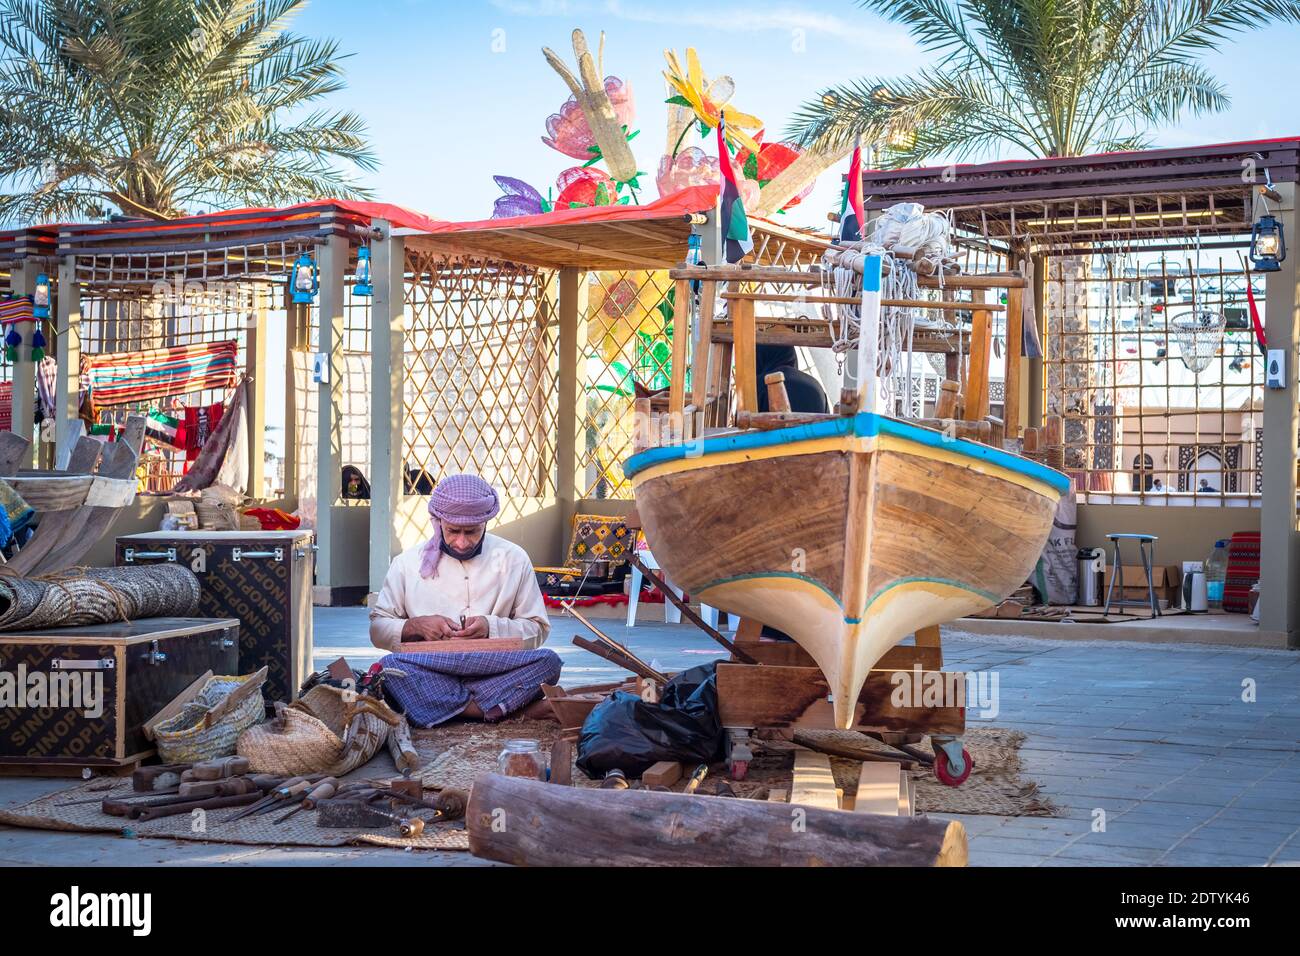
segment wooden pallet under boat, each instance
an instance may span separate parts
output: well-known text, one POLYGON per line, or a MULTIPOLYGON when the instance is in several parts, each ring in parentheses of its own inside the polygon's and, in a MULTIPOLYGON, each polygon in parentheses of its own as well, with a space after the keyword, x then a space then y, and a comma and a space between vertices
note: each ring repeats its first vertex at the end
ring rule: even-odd
POLYGON ((727 433, 680 445, 651 448, 625 462, 648 542, 672 581, 703 603, 769 624, 789 634, 815 659, 831 686, 836 724, 847 729, 867 673, 885 652, 908 634, 993 606, 1028 579, 1050 531, 1058 500, 1070 487, 1066 476, 1041 464, 980 443, 947 437, 936 430, 868 412, 783 429, 727 433))
POLYGON ((83 435, 72 450, 67 468, 61 471, 19 469, 17 465, 28 457, 30 441, 10 432, 0 433, 0 476, 37 512, 37 525, 30 539, 2 565, 8 573, 29 576, 57 572, 76 565, 107 531, 120 511, 134 501, 138 485, 135 472, 144 432, 144 418, 131 415, 120 439, 109 444, 83 435))

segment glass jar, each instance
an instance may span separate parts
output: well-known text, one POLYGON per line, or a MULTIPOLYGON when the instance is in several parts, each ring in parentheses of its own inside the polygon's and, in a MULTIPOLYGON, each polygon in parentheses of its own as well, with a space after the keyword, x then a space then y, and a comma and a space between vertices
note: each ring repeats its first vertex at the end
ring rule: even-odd
POLYGON ((547 777, 547 760, 540 751, 537 741, 525 739, 510 739, 505 742, 505 746, 498 759, 498 771, 505 776, 520 777, 545 781, 547 777))

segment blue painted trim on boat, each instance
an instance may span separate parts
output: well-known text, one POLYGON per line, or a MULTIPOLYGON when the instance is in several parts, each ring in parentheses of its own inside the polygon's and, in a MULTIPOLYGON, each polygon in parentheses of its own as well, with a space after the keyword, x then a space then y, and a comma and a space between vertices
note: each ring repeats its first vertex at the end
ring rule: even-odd
POLYGON ((788 428, 765 431, 749 431, 707 438, 703 441, 649 449, 631 457, 623 465, 625 476, 629 478, 648 468, 668 462, 734 451, 742 451, 850 435, 861 438, 885 434, 989 463, 1043 482, 1063 494, 1069 490, 1069 479, 1063 474, 1044 465, 980 443, 946 437, 942 432, 884 416, 864 412, 851 417, 846 416, 788 428))
POLYGON ((866 603, 868 607, 872 606, 877 600, 890 590, 907 584, 920 583, 940 584, 975 594, 996 604, 1002 600, 1000 596, 988 591, 946 578, 926 576, 910 576, 895 580, 871 595, 866 603))

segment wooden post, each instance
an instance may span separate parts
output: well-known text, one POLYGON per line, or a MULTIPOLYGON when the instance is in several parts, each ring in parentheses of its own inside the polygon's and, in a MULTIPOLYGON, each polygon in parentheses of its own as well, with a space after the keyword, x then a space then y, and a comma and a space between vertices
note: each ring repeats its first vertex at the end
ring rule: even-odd
MULTIPOLYGON (((758 411, 756 369, 756 326, 753 300, 734 300, 728 305, 733 322, 733 353, 735 369, 735 385, 738 405, 741 410, 758 411)), ((732 291, 740 291, 740 283, 731 283, 732 291)))
POLYGON ((680 431, 685 438, 685 424, 682 417, 686 403, 686 374, 689 338, 692 333, 690 318, 691 295, 688 280, 679 279, 675 281, 674 294, 673 329, 670 378, 669 412, 674 432, 680 431))
MULTIPOLYGON (((18 350, 12 373, 12 432, 24 438, 32 440, 35 415, 35 366, 31 354, 31 343, 34 330, 39 326, 37 321, 17 323, 17 330, 24 343, 18 350)), ((11 293, 16 296, 29 296, 34 293, 37 277, 43 270, 41 263, 30 260, 24 260, 11 268, 11 293)), ((23 466, 31 465, 32 448, 22 461, 23 466)))
POLYGON ((286 322, 283 455, 283 495, 294 507, 298 505, 300 494, 297 455, 299 442, 298 427, 298 392, 294 358, 295 354, 306 347, 306 321, 307 307, 294 303, 292 295, 292 277, 283 289, 283 306, 286 322))
POLYGON ((1029 427, 1042 427, 1044 413, 1043 402, 1045 363, 1048 347, 1046 329, 1046 277, 1048 260, 1045 254, 1033 254, 1034 283, 1029 293, 1033 298, 1035 319, 1044 357, 1032 360, 1028 363, 1026 416, 1024 424, 1029 427))
POLYGON ((968 420, 979 420, 988 414, 989 361, 991 350, 991 312, 977 308, 979 303, 985 302, 987 294, 983 289, 972 293, 973 300, 976 305, 973 316, 967 383, 965 390, 965 404, 963 417, 968 420))
POLYGON ((879 380, 877 373, 880 332, 881 286, 882 260, 878 255, 866 256, 863 266, 862 306, 860 313, 860 332, 856 362, 857 373, 856 377, 859 394, 859 411, 877 413, 881 412, 879 380))
POLYGON ((1015 287, 1007 289, 1006 336, 1004 390, 1004 410, 1003 417, 1006 439, 1019 439, 1021 416, 1021 392, 1023 341, 1023 290, 1015 287))
POLYGON ((349 242, 345 237, 331 236, 318 250, 319 275, 319 352, 322 357, 322 368, 329 381, 318 383, 317 469, 316 480, 316 527, 318 548, 317 587, 328 589, 340 585, 334 578, 334 563, 333 507, 341 496, 342 440, 341 433, 345 370, 343 360, 345 274, 348 268, 349 242))
POLYGON ((246 493, 257 502, 269 498, 265 486, 266 386, 267 351, 266 333, 267 323, 266 290, 259 286, 252 291, 254 299, 248 318, 246 349, 246 359, 248 426, 248 457, 249 467, 246 493))
POLYGON ((707 281, 702 283, 699 316, 695 331, 692 376, 692 391, 691 404, 707 413, 709 396, 709 366, 713 348, 711 338, 717 286, 716 281, 707 281))
MULTIPOLYGON (((1266 286, 1265 332, 1269 351, 1282 350, 1285 356, 1284 388, 1263 390, 1263 472, 1260 523, 1262 532, 1260 618, 1261 630, 1287 633, 1289 646, 1297 646, 1300 623, 1300 588, 1296 587, 1297 573, 1296 497, 1297 485, 1297 407, 1300 402, 1300 389, 1297 385, 1300 351, 1297 347, 1300 310, 1300 256, 1293 250, 1276 272, 1267 273, 1266 286)), ((1287 236, 1300 236, 1300 219, 1297 215, 1295 183, 1280 183, 1274 187, 1284 196, 1276 211, 1287 236)))
POLYGON ((80 294, 75 271, 75 257, 67 256, 61 260, 58 273, 57 350, 58 367, 55 416, 56 427, 55 468, 65 468, 70 457, 72 447, 83 430, 79 416, 80 396, 81 321, 80 294))
POLYGON ((383 235, 372 243, 372 274, 374 278, 374 293, 371 304, 371 352, 373 393, 371 403, 370 456, 371 461, 370 544, 368 575, 368 591, 377 594, 382 586, 392 559, 400 550, 397 532, 397 513, 403 491, 404 379, 404 349, 405 339, 404 292, 405 264, 404 239, 393 236, 390 222, 376 219, 373 224, 383 235))
POLYGON ((560 270, 558 288, 559 336, 558 345, 558 398, 556 454, 557 458, 557 497, 561 507, 559 533, 553 553, 557 560, 563 557, 567 544, 568 533, 578 508, 578 502, 585 489, 581 464, 585 418, 585 402, 582 384, 585 365, 588 300, 589 290, 585 272, 571 267, 560 270))

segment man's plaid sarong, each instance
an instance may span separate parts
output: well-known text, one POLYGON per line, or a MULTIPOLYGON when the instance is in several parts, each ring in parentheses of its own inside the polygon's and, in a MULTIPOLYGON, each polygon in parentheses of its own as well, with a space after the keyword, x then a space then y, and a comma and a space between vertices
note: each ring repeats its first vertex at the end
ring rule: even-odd
POLYGON ((407 677, 389 677, 384 689, 406 713, 413 727, 433 727, 463 713, 471 698, 485 714, 499 705, 506 715, 526 706, 539 696, 541 683, 557 683, 561 669, 561 659, 555 652, 545 649, 462 653, 416 653, 390 654, 381 659, 381 666, 406 671, 407 677))

